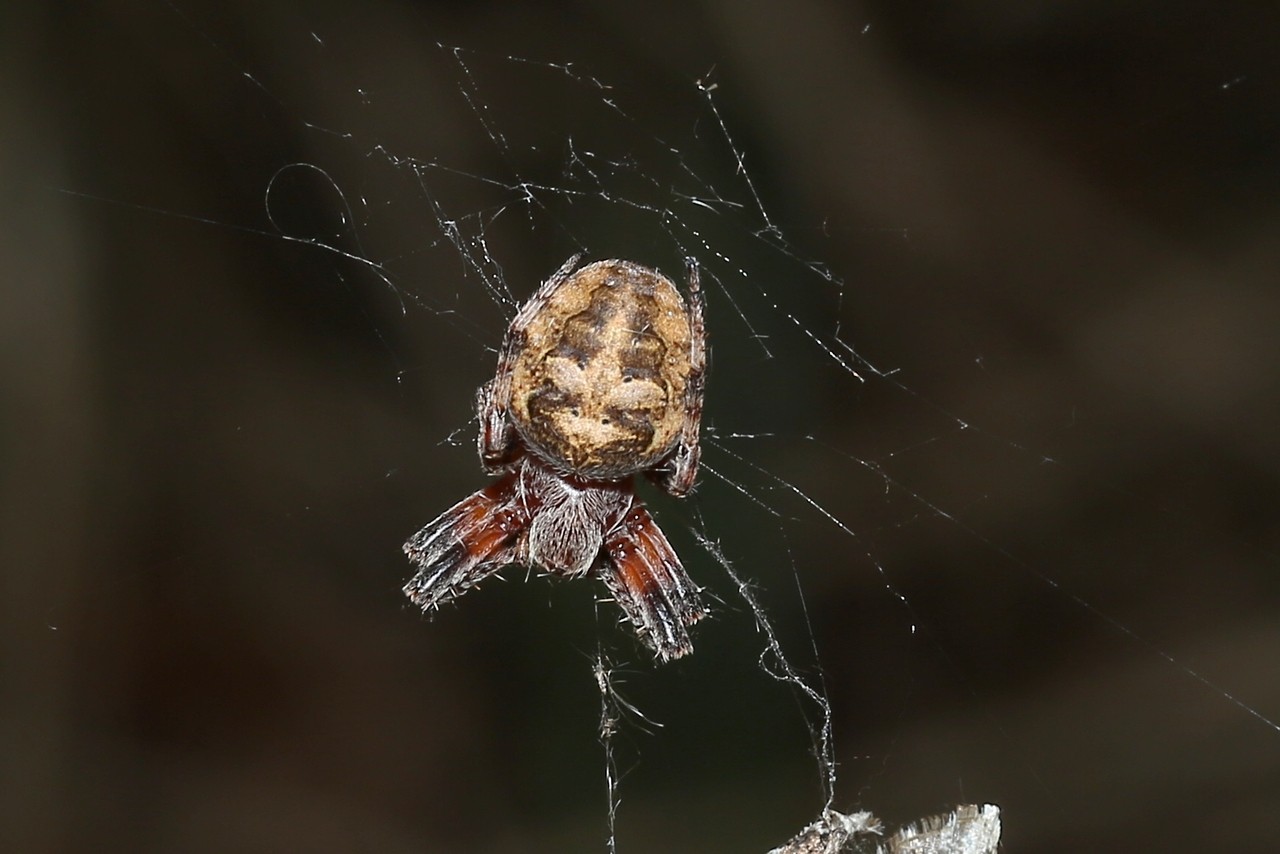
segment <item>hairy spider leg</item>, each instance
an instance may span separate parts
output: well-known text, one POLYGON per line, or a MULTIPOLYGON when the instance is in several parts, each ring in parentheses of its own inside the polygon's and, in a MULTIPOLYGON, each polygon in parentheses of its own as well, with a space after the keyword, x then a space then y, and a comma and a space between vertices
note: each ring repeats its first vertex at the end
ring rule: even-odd
POLYGON ((450 508, 410 538, 404 545, 404 551, 418 571, 403 588, 405 595, 425 611, 437 608, 461 595, 482 580, 515 561, 517 540, 530 523, 532 511, 522 499, 518 472, 512 472, 450 508))
POLYGON ((684 656, 693 650, 687 629, 707 614, 699 599, 699 589, 687 574, 673 548, 645 508, 637 502, 605 541, 599 573, 610 593, 641 640, 664 662, 684 656))
POLYGON ((705 298, 701 289, 698 263, 694 258, 686 258, 687 306, 690 324, 691 338, 689 357, 689 374, 686 381, 684 408, 686 414, 680 438, 665 462, 646 473, 649 479, 662 489, 676 497, 684 497, 692 490, 697 474, 701 453, 699 434, 703 408, 706 374, 705 298))

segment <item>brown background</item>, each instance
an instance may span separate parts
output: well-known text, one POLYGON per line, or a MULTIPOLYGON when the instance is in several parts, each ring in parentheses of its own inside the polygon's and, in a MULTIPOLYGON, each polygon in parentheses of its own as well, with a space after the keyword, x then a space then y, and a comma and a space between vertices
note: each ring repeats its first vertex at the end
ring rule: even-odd
POLYGON ((806 823, 822 804, 798 701, 755 667, 761 640, 723 573, 687 532, 699 523, 756 584, 788 649, 813 674, 798 577, 835 712, 841 808, 865 807, 898 822, 966 801, 1002 804, 1008 851, 1269 851, 1280 834, 1280 730, 1280 691, 1277 554, 1280 210, 1280 16, 1266 4, 1162 3, 606 3, 24 4, 4 12, 0 98, 3 301, 0 305, 0 693, 0 847, 14 851, 604 851, 607 801, 590 660, 599 643, 622 662, 623 693, 664 729, 623 726, 620 851, 766 851, 806 823), (709 474, 692 503, 653 502, 693 573, 723 600, 689 661, 655 671, 583 584, 492 584, 429 624, 402 605, 402 538, 483 481, 471 447, 470 391, 488 375, 508 311, 442 234, 429 198, 465 214, 511 208, 483 230, 517 300, 578 247, 678 270, 679 247, 656 218, 588 194, 577 208, 553 193, 530 215, 512 191, 392 164, 373 145, 509 183, 512 173, 564 187, 566 138, 602 153, 636 151, 640 180, 606 169, 607 189, 703 219, 677 192, 685 164, 740 201, 751 200, 694 81, 715 81, 715 101, 792 256, 769 250, 751 206, 707 215, 698 254, 714 277, 708 463, 779 513, 775 516, 709 474), (857 383, 799 331, 830 335, 836 324, 862 355, 896 375, 857 383), (385 262, 395 293, 364 265, 280 237, 277 228, 385 262), (630 131, 588 86, 540 61, 606 81, 637 122, 630 131), (511 148, 495 146, 459 93, 472 84, 511 148), (851 537, 754 465, 776 474, 840 517, 851 537), (844 289, 804 272, 807 257, 829 265, 844 289), (339 221, 344 197, 361 229, 358 246, 339 221), (684 160, 663 157, 647 132, 673 140, 684 160), (466 46, 474 81, 440 44, 466 46))

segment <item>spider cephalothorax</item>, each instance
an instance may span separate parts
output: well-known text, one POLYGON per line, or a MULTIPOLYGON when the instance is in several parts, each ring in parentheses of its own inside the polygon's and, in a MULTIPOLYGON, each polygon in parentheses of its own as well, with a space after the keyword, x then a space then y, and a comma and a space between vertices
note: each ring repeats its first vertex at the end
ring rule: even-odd
POLYGON ((632 477, 643 472, 671 495, 683 496, 693 487, 699 460, 698 440, 705 369, 703 305, 696 264, 688 262, 688 305, 668 278, 639 265, 621 260, 598 261, 575 271, 580 256, 573 256, 521 308, 507 330, 494 379, 478 390, 479 452, 486 471, 503 477, 448 510, 412 537, 403 548, 419 569, 403 591, 425 610, 439 607, 506 565, 519 564, 569 578, 596 572, 642 641, 664 662, 691 651, 687 628, 705 614, 696 588, 663 534, 634 493, 632 477))

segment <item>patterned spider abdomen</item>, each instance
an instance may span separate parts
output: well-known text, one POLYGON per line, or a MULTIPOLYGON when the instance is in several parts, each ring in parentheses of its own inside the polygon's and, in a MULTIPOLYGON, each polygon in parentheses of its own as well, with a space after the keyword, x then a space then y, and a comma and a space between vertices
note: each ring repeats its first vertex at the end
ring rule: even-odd
POLYGON ((554 468, 588 478, 618 479, 652 467, 671 451, 680 436, 686 413, 686 391, 691 369, 691 322, 684 300, 672 282, 658 272, 630 262, 609 259, 584 266, 549 293, 528 324, 513 356, 511 383, 510 415, 516 430, 531 450, 554 468))

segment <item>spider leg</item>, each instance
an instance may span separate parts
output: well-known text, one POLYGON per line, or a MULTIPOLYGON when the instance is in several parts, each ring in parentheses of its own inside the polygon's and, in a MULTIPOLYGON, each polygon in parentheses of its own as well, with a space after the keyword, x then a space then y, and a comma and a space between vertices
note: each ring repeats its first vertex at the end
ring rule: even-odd
POLYGON ((696 586, 683 568, 675 552, 646 509, 637 502, 605 541, 599 572, 607 588, 640 639, 663 663, 692 652, 692 646, 687 629, 705 615, 696 586))
POLYGON ((510 372, 504 373, 500 362, 499 375, 479 388, 476 394, 476 407, 480 426, 477 442, 482 465, 488 474, 497 474, 509 465, 518 455, 518 446, 516 430, 507 416, 510 393, 510 372))
POLYGON ((684 497, 694 486, 700 459, 699 433, 704 399, 706 364, 706 335, 704 315, 705 298, 700 286, 699 268, 695 259, 687 258, 687 286, 691 339, 689 359, 690 369, 686 383, 684 407, 685 415, 680 438, 666 463, 654 472, 652 479, 659 487, 676 497, 684 497))
POLYGON ((405 595, 425 611, 437 608, 461 595, 480 581, 514 562, 517 540, 529 522, 529 514, 520 498, 518 487, 519 475, 514 472, 455 505, 412 536, 404 545, 404 552, 419 569, 403 588, 405 595))

